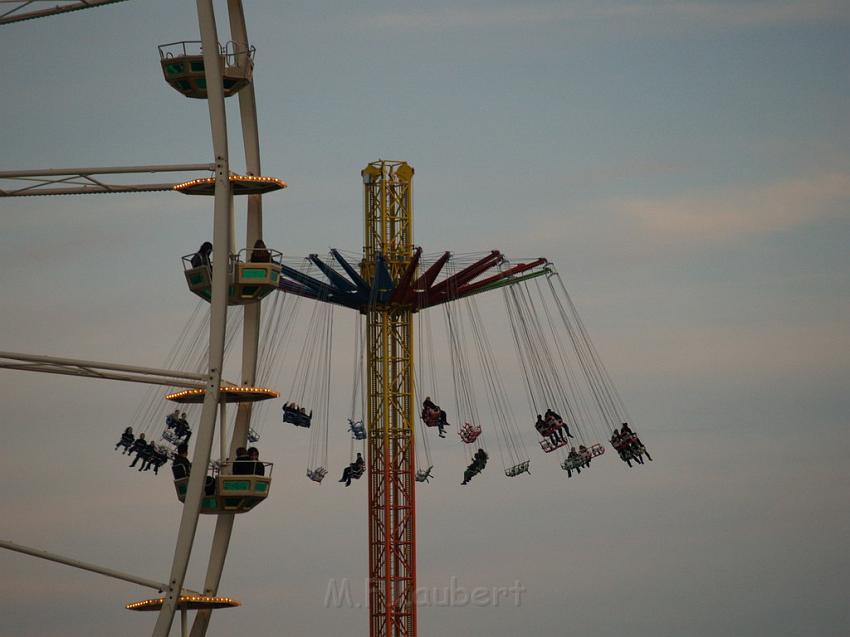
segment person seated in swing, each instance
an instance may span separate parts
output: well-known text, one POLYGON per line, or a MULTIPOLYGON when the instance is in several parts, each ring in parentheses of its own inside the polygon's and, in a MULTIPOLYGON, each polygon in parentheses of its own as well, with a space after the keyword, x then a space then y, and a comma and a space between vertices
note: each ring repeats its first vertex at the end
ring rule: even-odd
POLYGON ((175 435, 183 442, 188 443, 192 435, 191 429, 186 417, 186 412, 180 414, 180 416, 177 421, 174 429, 175 435))
POLYGON ((592 456, 590 452, 585 445, 581 444, 583 445, 579 445, 578 454, 583 462, 583 466, 589 466, 592 456))
POLYGON ((610 439, 612 446, 618 453, 619 457, 631 468, 632 466, 631 461, 633 459, 638 460, 634 456, 628 440, 629 440, 629 436, 624 436, 615 428, 610 439))
POLYGON ((204 266, 210 267, 210 258, 213 248, 212 243, 207 241, 202 244, 197 252, 191 257, 191 264, 193 268, 204 266))
POLYGON ((547 409, 547 420, 543 419, 539 413, 537 416, 537 420, 535 424, 535 428, 541 436, 549 438, 548 439, 553 448, 558 447, 566 443, 566 440, 563 436, 560 429, 549 416, 549 413, 547 409))
POLYGON ((472 478, 483 470, 486 466, 488 455, 482 448, 479 448, 474 455, 471 463, 464 472, 464 479, 461 485, 466 485, 472 478))
POLYGON ((427 398, 423 401, 422 418, 428 426, 438 426, 441 437, 445 437, 443 428, 449 425, 446 412, 437 405, 431 401, 430 397, 425 397, 427 398))
POLYGON ((573 438, 574 436, 570 433, 568 425, 563 420, 559 414, 550 409, 547 409, 546 414, 546 422, 551 424, 553 428, 558 429, 560 437, 566 442, 566 440, 563 436, 564 432, 566 437, 573 438), (563 432, 559 431, 563 428, 563 432))
POLYGON ((129 451, 133 444, 135 439, 132 428, 128 426, 121 435, 121 437, 115 447, 117 451, 119 447, 123 447, 122 455, 124 455, 129 451))
POLYGON ((157 450, 156 445, 152 440, 146 446, 140 453, 143 461, 139 468, 139 471, 146 471, 150 469, 153 457, 157 450))
POLYGON ((143 453, 147 448, 147 443, 144 433, 140 433, 129 450, 129 454, 131 455, 135 452, 136 456, 133 461, 128 467, 134 467, 139 460, 143 458, 143 453))
POLYGON ((156 445, 149 465, 153 467, 155 475, 158 475, 158 469, 168 461, 168 453, 166 448, 162 446, 156 445))
POLYGON ((349 464, 344 470, 341 478, 338 482, 345 482, 346 487, 350 486, 352 479, 359 479, 363 474, 365 470, 365 461, 359 451, 355 461, 349 464))
POLYGON ((250 473, 254 475, 264 476, 265 472, 265 468, 263 463, 259 461, 259 453, 257 447, 250 447, 247 451, 249 463, 248 464, 250 468, 250 473))
POLYGON ((571 470, 574 469, 579 475, 581 471, 580 466, 582 464, 581 459, 578 453, 576 452, 575 447, 571 447, 571 449, 567 456, 568 463, 567 468, 568 477, 572 476, 571 470))
POLYGON ((180 412, 179 408, 166 416, 166 430, 175 429, 180 419, 180 412))
MULTIPOLYGON (((639 457, 644 453, 650 461, 653 461, 645 446, 637 435, 631 429, 628 424, 624 422, 621 428, 623 435, 629 437, 632 450, 639 457)), ((642 464, 642 457, 641 462, 642 464)))
POLYGON ((272 261, 271 257, 271 253, 267 248, 262 239, 257 239, 253 247, 250 258, 250 262, 261 263, 268 263, 272 261))

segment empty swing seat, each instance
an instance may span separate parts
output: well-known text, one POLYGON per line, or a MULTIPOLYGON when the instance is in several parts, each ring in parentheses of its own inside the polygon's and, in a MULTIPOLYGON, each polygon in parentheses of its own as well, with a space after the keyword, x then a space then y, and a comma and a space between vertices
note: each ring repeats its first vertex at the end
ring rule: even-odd
POLYGON ((324 478, 327 474, 327 469, 323 467, 318 467, 314 469, 308 469, 306 474, 309 479, 317 483, 321 483, 324 478))
MULTIPOLYGON (((206 99, 208 95, 203 54, 200 41, 181 41, 158 46, 164 77, 168 84, 186 97, 198 99, 206 99)), ((228 42, 224 47, 218 45, 220 65, 222 73, 222 86, 225 98, 233 95, 250 83, 252 76, 255 47, 228 42)))
POLYGON ((604 454, 606 448, 602 444, 598 443, 593 443, 590 448, 591 457, 597 457, 604 454))
MULTIPOLYGON (((250 511, 267 497, 270 490, 272 463, 257 463, 263 465, 265 472, 269 475, 236 475, 219 473, 214 476, 215 482, 215 494, 202 496, 201 513, 206 514, 233 513, 244 513, 250 511)), ((189 480, 189 477, 185 477, 173 480, 179 501, 184 503, 189 480)), ((223 467, 230 466, 226 463, 223 467)))
POLYGON ((418 482, 424 482, 428 483, 431 477, 435 477, 432 475, 433 465, 424 470, 420 470, 422 469, 416 471, 415 480, 418 482))
MULTIPOLYGON (((241 250, 238 254, 230 256, 227 271, 228 283, 228 305, 244 305, 258 302, 278 288, 282 268, 279 262, 282 255, 279 251, 269 250, 271 261, 245 261, 242 257, 249 257, 253 250, 241 250)), ((198 266, 191 265, 194 253, 182 257, 185 277, 190 291, 207 301, 211 301, 212 263, 204 263, 198 266)))
POLYGON ((521 462, 513 466, 509 467, 505 469, 505 473, 507 477, 514 477, 519 475, 523 473, 530 473, 530 460, 528 461, 521 462))

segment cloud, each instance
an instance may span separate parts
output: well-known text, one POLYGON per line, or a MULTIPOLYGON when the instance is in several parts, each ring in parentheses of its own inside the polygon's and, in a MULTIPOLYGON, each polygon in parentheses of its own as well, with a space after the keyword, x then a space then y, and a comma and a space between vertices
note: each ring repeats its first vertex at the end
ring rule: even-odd
POLYGON ((783 230, 848 213, 850 201, 850 173, 834 172, 811 177, 795 178, 747 188, 730 189, 716 193, 657 197, 623 198, 611 201, 610 206, 637 221, 642 228, 658 242, 710 242, 734 240, 783 230))
POLYGON ((393 10, 364 18, 361 23, 364 27, 375 29, 411 30, 486 29, 532 26, 561 25, 571 22, 582 23, 593 21, 632 23, 636 20, 648 25, 670 27, 684 27, 703 26, 729 28, 759 28, 827 21, 850 20, 850 5, 840 0, 787 0, 783 2, 754 1, 730 3, 701 0, 685 2, 667 0, 659 2, 633 2, 579 3, 533 6, 522 4, 497 6, 456 6, 426 9, 393 10))

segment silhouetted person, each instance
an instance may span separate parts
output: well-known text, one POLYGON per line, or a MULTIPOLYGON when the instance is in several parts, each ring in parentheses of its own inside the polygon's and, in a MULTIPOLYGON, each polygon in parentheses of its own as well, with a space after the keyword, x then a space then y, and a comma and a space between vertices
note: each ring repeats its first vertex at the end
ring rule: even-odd
POLYGON ((135 438, 133 434, 132 427, 127 427, 124 431, 121 436, 121 438, 115 447, 117 451, 119 447, 123 447, 122 455, 127 454, 134 442, 135 438))
POLYGON ((365 469, 365 461, 362 456, 358 451, 356 460, 343 470, 342 478, 338 482, 345 482, 346 487, 350 486, 352 479, 358 479, 362 476, 365 469))
POLYGON ((233 464, 233 474, 238 475, 246 475, 251 473, 252 469, 250 465, 247 448, 239 447, 236 451, 236 458, 233 464))
POLYGON ((247 450, 251 472, 254 475, 264 476, 264 467, 263 463, 259 461, 259 453, 257 447, 252 447, 247 450))
POLYGON ((191 264, 193 268, 204 266, 210 267, 210 257, 213 247, 211 243, 207 241, 202 244, 197 252, 191 257, 191 264))
POLYGON ((271 254, 262 239, 258 239, 254 244, 250 259, 251 262, 262 263, 266 263, 271 262, 271 254))
POLYGON ((182 443, 177 447, 177 451, 172 461, 172 470, 175 481, 176 480, 189 477, 191 469, 191 462, 187 459, 188 447, 187 443, 182 443))
POLYGON ((133 461, 128 467, 133 467, 142 457, 142 453, 147 447, 147 443, 145 440, 145 433, 140 433, 138 437, 134 442, 132 446, 129 450, 130 454, 135 453, 136 455, 133 461))

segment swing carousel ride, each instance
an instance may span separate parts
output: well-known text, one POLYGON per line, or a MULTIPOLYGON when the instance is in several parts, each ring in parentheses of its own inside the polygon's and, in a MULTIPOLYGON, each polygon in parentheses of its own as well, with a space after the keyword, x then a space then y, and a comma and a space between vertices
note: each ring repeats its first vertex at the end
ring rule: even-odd
MULTIPOLYGON (((498 249, 480 253, 425 252, 413 239, 413 168, 405 161, 377 160, 363 168, 364 234, 362 254, 333 249, 326 255, 290 256, 265 246, 262 230, 262 196, 287 187, 280 179, 261 175, 253 70, 255 48, 249 44, 241 1, 227 0, 231 42, 219 44, 212 0, 196 0, 201 39, 159 46, 162 73, 167 83, 184 96, 208 101, 215 161, 207 164, 15 171, 0 173, 0 179, 24 184, 0 190, 0 196, 60 195, 100 192, 172 191, 213 198, 213 241, 182 258, 187 287, 200 299, 161 369, 0 351, 1 368, 148 383, 149 389, 115 445, 138 471, 158 470, 170 461, 176 495, 184 505, 169 578, 161 583, 4 541, 2 547, 155 588, 165 596, 127 604, 129 610, 159 612, 152 635, 169 635, 176 611, 180 610, 183 635, 205 636, 213 610, 240 604, 217 592, 236 515, 248 513, 270 496, 273 464, 259 460, 256 447, 269 404, 281 398, 281 420, 310 438, 305 478, 319 486, 329 474, 328 441, 331 433, 350 438, 348 462, 339 481, 347 487, 364 476, 368 485, 369 599, 370 636, 416 636, 416 490, 439 478, 467 485, 488 466, 495 446, 506 479, 531 474, 531 458, 526 440, 533 425, 542 459, 555 458, 568 477, 586 472, 608 443, 629 467, 651 460, 564 284, 554 265, 544 258, 512 260, 498 249), (347 310, 353 319, 352 377, 348 414, 333 414, 331 404, 335 317, 347 310), (477 297, 484 294, 501 295, 505 330, 510 333, 522 381, 507 387, 491 336, 490 316, 480 310, 477 297), (200 514, 215 516, 215 531, 202 592, 183 588, 200 514), (246 168, 244 176, 229 170, 225 99, 238 94, 246 168), (466 467, 435 468, 429 437, 456 438, 470 460, 466 467), (211 172, 212 176, 162 184, 109 184, 102 175, 211 172), (236 195, 247 199, 246 248, 237 249, 232 199, 236 195), (222 370, 241 333, 241 376, 238 383, 224 378, 222 370), (438 341, 447 343, 448 369, 438 369, 435 353, 438 341), (211 458, 215 427, 219 432, 218 458, 211 458), (450 377, 452 387, 444 397, 438 380, 450 377), (164 409, 159 385, 169 388, 163 398, 178 407, 164 409), (292 377, 280 380, 284 366, 292 377), (186 613, 196 611, 191 627, 186 613)), ((24 12, 27 2, 0 16, 1 24, 113 2, 61 2, 52 10, 24 12)))

